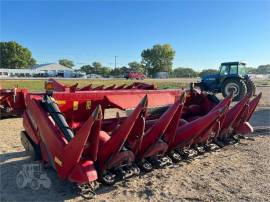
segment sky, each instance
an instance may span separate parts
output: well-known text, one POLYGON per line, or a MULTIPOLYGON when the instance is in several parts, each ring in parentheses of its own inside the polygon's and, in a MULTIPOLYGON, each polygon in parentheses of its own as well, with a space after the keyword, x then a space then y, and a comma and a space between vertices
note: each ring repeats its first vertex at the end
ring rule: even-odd
POLYGON ((230 0, 216 1, 193 0, 189 1, 65 1, 1 1, 1 28, 0 33, 1 41, 15 41, 30 49, 38 64, 56 62, 62 58, 72 59, 77 67, 97 61, 106 66, 114 67, 114 60, 117 55, 117 66, 123 66, 132 61, 141 61, 141 53, 143 49, 150 48, 156 44, 169 43, 176 52, 173 67, 190 67, 200 70, 206 68, 217 68, 221 62, 238 61, 246 61, 251 67, 270 63, 270 0, 264 1, 234 1, 230 0))

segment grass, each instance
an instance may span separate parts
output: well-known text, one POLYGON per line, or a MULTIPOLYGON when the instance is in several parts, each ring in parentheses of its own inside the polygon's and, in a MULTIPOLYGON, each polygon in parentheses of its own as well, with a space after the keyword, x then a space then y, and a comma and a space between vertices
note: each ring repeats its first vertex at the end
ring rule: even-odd
POLYGON ((266 80, 261 80, 257 79, 253 82, 255 82, 256 86, 270 86, 270 79, 266 80))
MULTIPOLYGON (((58 81, 67 85, 72 85, 76 83, 78 83, 80 88, 87 85, 91 83, 95 88, 95 86, 102 85, 109 86, 114 84, 119 85, 126 84, 128 85, 136 81, 134 80, 117 79, 109 80, 100 80, 80 79, 57 79, 58 81)), ((144 82, 150 84, 155 84, 159 89, 178 88, 185 88, 189 86, 189 83, 198 81, 200 79, 194 79, 181 78, 177 79, 146 79, 141 82, 144 82)), ((44 85, 45 79, 39 79, 41 80, 36 79, 38 80, 0 80, 0 85, 4 88, 12 88, 17 85, 21 88, 26 88, 30 90, 31 91, 43 91, 44 89, 44 85)), ((269 86, 270 84, 270 80, 255 80, 255 84, 258 85, 265 85, 269 86)))
MULTIPOLYGON (((31 91, 43 91, 44 87, 44 82, 47 80, 0 80, 0 85, 4 88, 12 88, 17 85, 21 88, 26 88, 30 90, 31 91)), ((121 79, 117 80, 91 80, 85 79, 79 80, 73 79, 75 80, 66 80, 56 79, 60 82, 67 85, 72 85, 76 83, 80 84, 77 86, 81 87, 85 86, 91 83, 94 86, 105 85, 106 87, 114 84, 119 85, 126 84, 128 85, 136 81, 132 80, 125 80, 121 79)), ((162 80, 154 80, 147 79, 142 81, 149 84, 154 84, 160 89, 174 88, 178 88, 187 87, 190 82, 184 81, 185 82, 178 80, 179 81, 166 79, 162 80)))

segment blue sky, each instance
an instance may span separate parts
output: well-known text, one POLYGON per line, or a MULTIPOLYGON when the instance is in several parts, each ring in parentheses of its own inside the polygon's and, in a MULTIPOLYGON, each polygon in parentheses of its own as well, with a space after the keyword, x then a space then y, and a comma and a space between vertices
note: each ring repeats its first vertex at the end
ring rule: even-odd
POLYGON ((7 1, 1 1, 1 41, 15 40, 31 50, 34 58, 40 63, 55 62, 61 58, 67 58, 73 60, 78 66, 95 61, 99 61, 106 66, 114 66, 114 55, 118 56, 117 61, 118 66, 126 65, 130 61, 141 61, 140 53, 143 49, 149 48, 158 43, 170 43, 176 51, 176 56, 174 62, 174 67, 190 67, 198 69, 218 67, 219 63, 227 61, 242 60, 253 66, 270 63, 270 1, 255 1, 117 1, 7 1))

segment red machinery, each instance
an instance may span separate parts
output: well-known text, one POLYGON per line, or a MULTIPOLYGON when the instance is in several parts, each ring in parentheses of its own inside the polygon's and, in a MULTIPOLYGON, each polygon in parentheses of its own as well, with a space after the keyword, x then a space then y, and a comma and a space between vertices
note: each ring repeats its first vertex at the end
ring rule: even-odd
POLYGON ((91 90, 77 90, 71 91, 55 92, 51 97, 51 93, 40 95, 28 94, 25 99, 26 109, 23 118, 24 131, 21 136, 25 149, 32 152, 36 159, 41 159, 44 163, 49 164, 55 169, 59 177, 81 185, 89 184, 98 180, 106 184, 113 184, 116 180, 126 178, 138 173, 142 170, 149 171, 156 167, 162 167, 174 161, 178 161, 186 156, 185 149, 203 147, 206 151, 211 143, 225 142, 235 134, 239 133, 244 134, 252 132, 252 128, 248 122, 260 99, 261 94, 251 100, 247 97, 230 109, 231 98, 229 97, 220 102, 212 95, 192 89, 188 91, 176 90, 147 90, 143 89, 91 90), (104 118, 108 109, 127 110, 131 111, 129 115, 120 118, 118 112, 114 118, 104 118))
POLYGON ((128 79, 133 79, 142 80, 146 78, 146 76, 142 73, 134 72, 130 72, 126 74, 125 78, 128 79))
MULTIPOLYGON (((24 101, 25 96, 28 92, 28 90, 26 89, 22 89, 17 86, 11 89, 2 89, 0 86, 0 118, 5 117, 22 116, 23 113, 25 109, 25 99, 24 101)), ((54 89, 52 89, 56 92, 64 92, 87 91, 97 91, 107 90, 105 91, 114 90, 134 90, 138 89, 151 90, 157 90, 156 86, 152 84, 148 84, 139 82, 135 82, 130 85, 122 84, 124 85, 116 86, 117 85, 112 85, 108 87, 104 87, 104 85, 96 86, 98 87, 92 87, 92 84, 90 84, 80 88, 78 87, 78 83, 75 84, 70 86, 63 84, 53 79, 49 79, 49 80, 53 85, 54 89)), ((37 93, 35 94, 39 94, 41 93, 37 93)))
POLYGON ((102 85, 94 87, 90 84, 80 88, 78 87, 78 83, 76 83, 70 86, 63 84, 53 79, 49 79, 49 83, 50 82, 53 84, 55 93, 56 92, 66 92, 85 91, 104 90, 120 90, 137 89, 152 90, 156 90, 157 88, 155 85, 151 84, 144 83, 140 82, 135 82, 130 85, 128 85, 124 84, 119 86, 115 85, 116 84, 106 87, 103 86, 105 85, 102 85))
POLYGON ((24 97, 28 92, 28 90, 26 89, 21 89, 17 87, 12 88, 14 89, 0 89, 0 118, 4 117, 15 116, 21 116, 24 111, 25 107, 24 97))

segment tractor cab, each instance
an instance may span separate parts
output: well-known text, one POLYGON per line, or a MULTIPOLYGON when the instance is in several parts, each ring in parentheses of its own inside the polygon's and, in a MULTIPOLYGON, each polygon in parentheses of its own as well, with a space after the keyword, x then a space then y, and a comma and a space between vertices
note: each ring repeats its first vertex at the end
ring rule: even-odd
POLYGON ((219 77, 225 76, 225 77, 230 75, 231 76, 236 76, 245 77, 247 75, 246 72, 246 64, 242 62, 227 62, 225 63, 221 63, 219 75, 221 76, 219 77))

